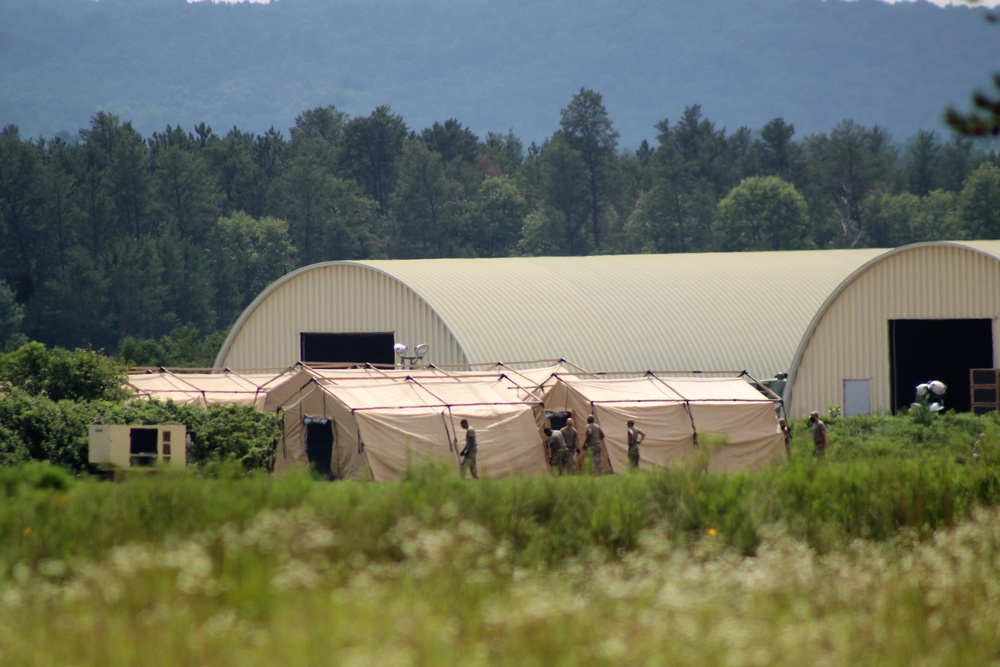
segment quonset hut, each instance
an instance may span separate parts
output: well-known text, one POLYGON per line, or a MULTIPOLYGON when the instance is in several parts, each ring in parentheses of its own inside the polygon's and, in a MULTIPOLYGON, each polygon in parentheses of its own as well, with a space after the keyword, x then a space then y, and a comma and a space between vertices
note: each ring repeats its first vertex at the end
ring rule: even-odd
POLYGON ((399 260, 326 262, 301 268, 276 281, 252 302, 234 325, 214 364, 234 369, 281 369, 297 362, 395 364, 394 345, 428 344, 422 363, 463 366, 484 362, 564 358, 589 371, 728 372, 744 370, 761 380, 786 371, 785 410, 795 418, 836 403, 848 414, 891 411, 911 403, 915 384, 934 378, 949 384, 948 408, 969 409, 969 369, 995 367, 1000 313, 1000 241, 926 243, 888 249, 529 258, 399 260))

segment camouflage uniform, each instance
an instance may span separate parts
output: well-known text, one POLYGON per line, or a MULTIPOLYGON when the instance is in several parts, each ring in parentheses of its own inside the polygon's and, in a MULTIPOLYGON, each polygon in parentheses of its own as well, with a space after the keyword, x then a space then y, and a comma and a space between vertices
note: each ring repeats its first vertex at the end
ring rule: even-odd
POLYGON ((639 451, 639 444, 643 439, 640 435, 644 436, 643 432, 632 425, 628 426, 627 433, 628 459, 630 468, 638 469, 640 456, 639 451))
POLYGON ((811 429, 814 446, 813 453, 814 457, 818 459, 823 459, 828 445, 826 425, 821 421, 814 412, 811 417, 812 424, 811 429))
POLYGON ((478 474, 476 462, 477 449, 476 432, 470 427, 466 429, 466 444, 462 452, 461 474, 464 479, 467 469, 471 474, 473 479, 478 479, 478 474))
POLYGON ((567 425, 560 430, 567 449, 565 471, 569 472, 573 470, 575 457, 578 451, 577 442, 577 432, 575 428, 567 425))
POLYGON ((548 446, 550 457, 550 464, 554 469, 565 470, 567 450, 561 431, 550 431, 548 442, 548 446))
POLYGON ((599 476, 602 472, 601 445, 605 437, 602 428, 595 422, 588 422, 585 432, 585 448, 590 450, 592 462, 592 473, 599 476))

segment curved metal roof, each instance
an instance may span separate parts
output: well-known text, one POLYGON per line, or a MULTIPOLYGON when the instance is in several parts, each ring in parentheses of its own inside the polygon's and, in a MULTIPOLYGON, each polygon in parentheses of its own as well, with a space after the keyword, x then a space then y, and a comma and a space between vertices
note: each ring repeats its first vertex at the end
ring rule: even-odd
POLYGON ((238 360, 228 358, 240 338, 284 340, 268 358, 254 358, 252 367, 283 367, 298 361, 298 334, 285 331, 401 331, 394 323, 407 319, 435 319, 425 327, 448 332, 460 354, 458 359, 429 358, 434 364, 564 358, 591 371, 688 370, 746 370, 759 379, 787 369, 814 316, 834 290, 858 268, 884 253, 884 249, 481 259, 391 260, 323 263, 299 269, 268 287, 241 315, 220 352, 215 366, 246 367, 247 355, 238 360), (295 307, 267 305, 289 295, 312 304, 308 321, 295 307), (337 315, 317 313, 317 305, 335 298, 337 315), (249 334, 249 330, 277 317, 288 322, 268 324, 268 334, 249 334), (354 329, 344 313, 359 313, 354 329))
MULTIPOLYGON (((809 350, 814 335, 824 319, 851 286, 860 281, 876 267, 891 262, 897 262, 916 253, 930 249, 944 249, 953 248, 966 249, 995 261, 1000 261, 1000 240, 978 240, 974 241, 953 241, 916 243, 884 251, 859 266, 831 291, 816 310, 807 326, 803 331, 788 370, 789 374, 784 396, 786 407, 791 409, 795 395, 795 385, 800 378, 803 362, 809 350)), ((968 262, 963 262, 954 275, 948 277, 965 278, 954 281, 954 290, 974 289, 976 274, 970 274, 974 267, 968 262)), ((933 267, 921 264, 917 267, 909 266, 905 262, 900 265, 901 274, 895 281, 916 281, 917 275, 904 275, 918 267, 921 273, 943 270, 940 263, 933 267)), ((942 285, 940 294, 927 289, 923 293, 929 295, 924 299, 928 302, 955 301, 954 295, 950 294, 951 285, 942 285)), ((921 319, 915 308, 911 307, 906 309, 912 318, 921 319)), ((796 406, 794 413, 805 414, 807 406, 796 406)), ((994 313, 1000 305, 994 304, 994 313)), ((983 285, 984 292, 988 286, 983 285)), ((873 308, 877 311, 877 303, 873 308)), ((884 315, 879 321, 884 321, 884 315)))

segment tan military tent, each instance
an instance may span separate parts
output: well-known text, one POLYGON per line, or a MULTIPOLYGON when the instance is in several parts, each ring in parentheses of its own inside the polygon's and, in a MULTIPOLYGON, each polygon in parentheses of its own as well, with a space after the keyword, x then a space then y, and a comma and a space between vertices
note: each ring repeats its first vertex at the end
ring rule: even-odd
POLYGON ((169 401, 183 405, 197 405, 203 408, 215 403, 253 405, 262 409, 269 389, 278 385, 300 371, 293 369, 288 369, 278 372, 263 372, 239 373, 227 370, 217 373, 185 373, 161 369, 156 371, 134 372, 127 375, 126 387, 132 390, 136 398, 169 401))
POLYGON ((278 411, 296 402, 313 389, 312 384, 319 383, 326 386, 369 384, 380 384, 410 379, 416 381, 456 381, 507 378, 510 389, 520 399, 538 399, 537 389, 556 374, 579 369, 568 362, 558 361, 521 362, 530 366, 526 368, 519 368, 517 364, 494 363, 472 364, 472 370, 456 370, 441 366, 426 366, 411 368, 387 368, 368 365, 361 367, 329 367, 299 363, 264 388, 267 397, 259 404, 262 410, 270 412, 278 411))
MULTIPOLYGON (((498 477, 520 474, 543 474, 548 472, 539 432, 543 418, 540 399, 534 394, 526 376, 515 379, 497 371, 450 373, 436 369, 401 371, 360 370, 338 371, 307 368, 301 375, 288 379, 285 386, 276 388, 268 402, 284 401, 277 409, 284 414, 284 430, 276 452, 275 471, 312 464, 318 470, 334 478, 352 478, 366 475, 377 481, 396 479, 411 461, 429 458, 454 464, 457 470, 465 438, 459 422, 466 418, 477 434, 479 476, 498 477)), ((542 379, 552 373, 536 369, 533 376, 542 379)))
POLYGON ((633 419, 646 436, 640 448, 640 469, 653 469, 693 455, 699 445, 698 433, 725 436, 727 445, 711 453, 709 471, 745 470, 758 468, 786 457, 775 409, 775 401, 765 396, 742 377, 714 378, 707 377, 667 378, 650 373, 636 378, 613 378, 554 375, 545 388, 543 396, 547 412, 565 411, 573 416, 582 446, 586 417, 592 414, 605 433, 606 458, 615 472, 627 470, 627 447, 626 420, 633 419))

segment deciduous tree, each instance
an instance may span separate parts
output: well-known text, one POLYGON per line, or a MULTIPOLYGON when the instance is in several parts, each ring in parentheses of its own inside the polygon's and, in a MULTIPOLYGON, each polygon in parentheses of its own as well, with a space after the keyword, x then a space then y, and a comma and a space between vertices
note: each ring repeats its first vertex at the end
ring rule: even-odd
POLYGON ((475 225, 470 236, 470 244, 479 257, 503 257, 512 255, 520 236, 527 210, 527 203, 513 179, 507 176, 487 177, 481 185, 477 194, 471 203, 471 219, 475 221, 475 225))
POLYGON ((720 249, 726 251, 755 251, 800 249, 806 247, 805 234, 808 218, 808 210, 805 200, 792 185, 775 176, 759 176, 745 179, 719 203, 716 223, 718 232, 716 238, 720 249))
POLYGON ((231 324, 247 305, 271 283, 294 268, 296 252, 289 239, 288 225, 282 220, 270 217, 255 219, 244 213, 239 212, 217 220, 214 281, 218 290, 217 307, 221 323, 231 324))
POLYGON ((1000 239, 1000 167, 987 163, 978 167, 968 178, 960 194, 959 203, 960 216, 969 239, 1000 239))

